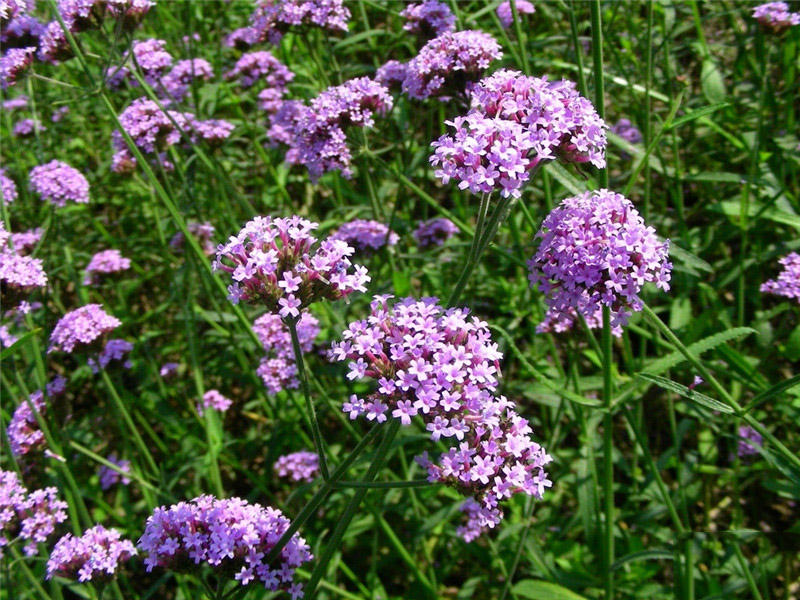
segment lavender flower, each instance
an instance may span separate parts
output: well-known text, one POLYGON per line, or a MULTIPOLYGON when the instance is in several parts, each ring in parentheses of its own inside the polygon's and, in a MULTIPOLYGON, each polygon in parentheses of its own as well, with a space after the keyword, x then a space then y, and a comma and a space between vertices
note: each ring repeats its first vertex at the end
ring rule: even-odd
POLYGON ((62 106, 53 111, 51 118, 51 122, 56 123, 60 122, 66 114, 68 114, 70 110, 70 106, 62 106))
POLYGON ((15 123, 12 132, 15 137, 27 137, 33 135, 36 131, 40 132, 45 131, 45 127, 37 120, 27 118, 19 120, 15 123))
POLYGON ((281 0, 277 2, 270 0, 258 0, 256 9, 251 16, 251 27, 257 34, 259 41, 267 41, 272 44, 277 45, 288 30, 295 29, 306 29, 310 27, 319 27, 334 32, 346 32, 348 28, 347 22, 351 16, 349 9, 344 6, 343 0, 281 0))
POLYGON ((643 137, 640 131, 633 125, 629 119, 625 118, 620 118, 617 123, 610 128, 611 132, 617 135, 626 141, 632 144, 642 143, 643 137))
POLYGON ((37 54, 37 58, 44 62, 53 63, 70 58, 72 55, 72 51, 61 24, 57 19, 48 23, 41 34, 37 54))
POLYGON ((447 218, 434 218, 427 221, 421 221, 413 234, 419 248, 425 248, 433 245, 440 246, 459 231, 455 224, 447 218))
POLYGON ((774 294, 796 300, 800 303, 800 253, 792 252, 778 261, 784 268, 776 279, 769 280, 761 285, 760 290, 763 293, 774 294))
POLYGON ((789 11, 789 5, 785 2, 769 2, 758 6, 753 9, 752 16, 764 26, 778 33, 792 26, 800 25, 800 13, 789 11))
POLYGON ((758 454, 763 443, 763 439, 761 434, 751 427, 746 425, 744 426, 739 426, 738 431, 737 453, 740 458, 746 456, 758 454))
POLYGON ((474 317, 470 318, 466 309, 443 309, 433 297, 418 301, 408 297, 389 307, 388 296, 377 296, 371 304, 371 313, 367 319, 352 323, 342 334, 342 341, 333 343, 329 356, 334 361, 350 360, 348 378, 354 380, 366 377, 376 381, 377 388, 364 399, 354 395, 342 406, 352 420, 362 415, 371 421, 384 422, 390 416, 407 426, 415 416, 423 420, 433 442, 453 437, 456 444, 435 463, 424 454, 418 460, 428 471, 429 479, 450 485, 473 497, 479 508, 468 515, 468 524, 459 531, 468 542, 487 528, 493 528, 503 518, 498 502, 520 492, 539 498, 550 484, 543 467, 551 460, 544 449, 530 438, 531 430, 527 421, 519 416, 505 396, 495 396, 500 375, 499 360, 503 357, 491 337, 487 324, 474 317))
MULTIPOLYGON (((209 222, 200 223, 196 222, 189 222, 187 225, 188 232, 197 238, 206 255, 212 255, 215 251, 215 245, 212 240, 216 228, 209 222)), ((185 237, 182 231, 177 231, 169 242, 170 247, 176 250, 182 251, 185 241, 185 237)))
POLYGON ((11 346, 16 343, 18 339, 15 335, 11 334, 7 326, 8 325, 0 325, 0 348, 6 348, 11 346))
MULTIPOLYGON (((261 361, 257 371, 269 393, 276 394, 285 389, 296 389, 299 385, 291 337, 288 327, 279 316, 273 313, 266 313, 254 321, 253 330, 261 342, 266 353, 265 357, 261 361)), ((320 331, 318 320, 311 313, 303 311, 296 325, 301 350, 306 353, 311 351, 315 339, 320 331)))
POLYGON ((243 27, 235 30, 226 36, 225 41, 225 45, 229 47, 244 50, 258 43, 261 32, 251 27, 243 27))
POLYGON ((166 41, 152 38, 141 41, 136 41, 133 43, 132 50, 136 63, 142 72, 143 78, 150 86, 155 87, 159 79, 166 74, 167 70, 171 67, 173 60, 172 55, 166 51, 166 41))
POLYGON ((224 396, 216 389, 213 389, 208 391, 203 395, 202 402, 197 404, 197 411, 202 416, 205 410, 209 408, 223 413, 229 409, 233 402, 228 398, 224 396))
POLYGON ((396 60, 390 60, 376 70, 374 80, 379 83, 390 89, 400 88, 407 75, 407 65, 396 60))
POLYGON ((65 163, 54 159, 48 163, 34 167, 30 172, 29 177, 31 189, 56 207, 64 207, 68 202, 89 203, 89 184, 85 177, 77 170, 65 163))
POLYGON ((24 15, 20 14, 1 27, 0 28, 0 43, 5 49, 14 48, 31 48, 34 53, 38 45, 40 37, 45 30, 45 26, 35 18, 29 15, 24 15))
POLYGON ((9 287, 18 293, 27 293, 33 288, 46 287, 48 279, 42 265, 42 260, 28 256, 23 256, 11 251, 4 246, 0 252, 0 281, 4 294, 10 292, 9 287))
POLYGON ((19 254, 23 254, 40 242, 44 230, 40 228, 35 228, 24 232, 14 233, 11 234, 11 240, 15 253, 19 254))
MULTIPOLYGON (((504 29, 509 29, 513 24, 513 11, 510 1, 504 1, 496 8, 496 13, 504 29)), ((535 13, 535 6, 526 0, 516 0, 515 5, 517 13, 521 20, 522 15, 535 13)))
POLYGON ((37 543, 44 543, 55 530, 56 525, 65 521, 67 504, 58 499, 56 487, 50 487, 30 492, 24 487, 15 472, 0 470, 0 557, 5 546, 18 537, 27 542, 23 549, 25 556, 34 556, 37 552, 37 543))
POLYGON ((58 321, 51 334, 50 339, 51 343, 48 352, 60 351, 71 353, 75 350, 92 344, 108 333, 122 324, 120 320, 106 313, 100 304, 90 304, 67 313, 58 321))
POLYGON ((296 141, 297 137, 296 133, 298 125, 303 114, 306 109, 305 105, 301 101, 293 100, 286 100, 281 102, 275 111, 269 117, 269 127, 267 133, 270 147, 277 147, 280 143, 290 147, 285 159, 288 164, 298 164, 296 145, 296 141))
MULTIPOLYGON (((42 390, 38 390, 30 394, 29 401, 21 401, 14 412, 7 428, 7 434, 12 454, 19 459, 34 452, 42 451, 45 447, 45 437, 39 426, 36 416, 31 409, 31 403, 38 414, 44 416, 47 406, 42 390)), ((62 394, 66 388, 66 379, 58 376, 46 385, 47 398, 51 399, 62 394)))
POLYGON ((161 79, 161 83, 169 98, 178 102, 184 99, 188 92, 193 81, 198 80, 202 80, 207 81, 213 78, 214 74, 212 66, 204 59, 197 58, 195 59, 181 60, 161 79))
POLYGON ((3 111, 12 111, 27 108, 29 102, 29 98, 25 95, 21 95, 1 102, 0 107, 3 111))
POLYGON ((668 291, 672 265, 668 261, 668 241, 660 242, 653 228, 646 226, 631 202, 619 194, 604 189, 566 199, 547 216, 536 236, 541 241, 535 256, 528 262, 530 283, 545 294, 549 315, 538 329, 561 331, 570 328, 578 313, 584 316, 591 327, 597 327, 603 305, 611 309, 611 323, 616 335, 621 335, 621 327, 625 325, 632 311, 641 310, 642 304, 638 294, 645 282, 653 282, 664 291, 668 291))
POLYGON ((448 6, 438 0, 425 0, 420 3, 409 4, 400 14, 406 21, 403 30, 413 33, 426 40, 455 29, 455 17, 448 6))
POLYGON ((83 285, 92 285, 98 283, 100 274, 109 274, 124 271, 130 268, 131 264, 130 259, 123 257, 118 250, 112 249, 96 253, 91 259, 85 270, 86 274, 83 281, 83 285))
POLYGON ((207 564, 225 574, 235 572, 234 578, 244 586, 258 579, 269 591, 286 590, 295 599, 302 598, 302 586, 294 581, 294 570, 313 558, 304 539, 294 534, 271 566, 263 560, 290 525, 290 521, 277 509, 249 503, 238 498, 220 500, 210 496, 201 496, 190 501, 167 507, 159 507, 147 521, 144 533, 138 543, 139 549, 147 553, 144 563, 148 572, 158 567, 179 571, 191 570, 192 565, 207 564))
POLYGON ((15 201, 18 197, 18 193, 15 182, 11 178, 7 176, 5 169, 0 168, 0 191, 2 202, 3 204, 7 205, 15 201))
POLYGON ((7 50, 0 59, 0 87, 4 90, 15 84, 18 77, 22 73, 32 64, 35 47, 26 47, 24 48, 11 48, 7 50))
POLYGON ((249 88, 263 78, 269 87, 284 88, 294 79, 294 74, 282 63, 267 51, 257 51, 242 55, 231 70, 225 74, 225 78, 229 80, 238 79, 239 85, 243 88, 249 88))
POLYGON ((319 458, 316 453, 307 451, 301 451, 279 457, 274 465, 274 469, 279 477, 287 477, 296 482, 302 481, 309 482, 313 480, 319 470, 319 458))
MULTIPOLYGON (((105 346, 97 358, 89 358, 88 363, 93 373, 97 374, 100 370, 105 368, 112 361, 122 361, 133 348, 133 344, 123 339, 109 339, 105 346)), ((128 358, 122 365, 127 369, 131 369, 132 363, 128 358)))
POLYGON ((456 91, 463 91, 466 82, 477 80, 492 61, 502 57, 502 52, 498 43, 491 35, 480 31, 469 30, 456 32, 447 32, 429 41, 412 60, 407 63, 407 72, 401 89, 413 99, 423 100, 433 96, 440 96, 456 91))
MULTIPOLYGON (((101 465, 98 471, 101 489, 105 491, 121 482, 122 485, 130 485, 130 479, 120 473, 120 472, 105 465, 101 465)), ((131 464, 130 461, 117 458, 116 453, 112 453, 105 459, 117 466, 122 472, 129 473, 131 464)))
POLYGON ((370 220, 357 219, 342 224, 330 237, 329 239, 342 240, 355 247, 357 251, 364 252, 369 252, 377 250, 385 245, 392 246, 396 245, 399 240, 399 236, 384 224, 379 222, 370 220))
POLYGON ((180 366, 179 363, 173 362, 165 362, 161 367, 159 371, 159 375, 163 378, 169 378, 176 374, 180 366))
POLYGON ((94 581, 108 581, 112 579, 120 565, 136 555, 137 551, 132 542, 121 538, 119 531, 106 529, 101 525, 97 525, 86 531, 80 538, 69 533, 65 535, 55 544, 47 564, 47 580, 56 575, 81 582, 94 581))
POLYGON ((231 274, 234 283, 229 286, 229 298, 234 302, 241 300, 263 303, 269 311, 276 311, 284 318, 299 318, 300 311, 313 302, 324 299, 337 300, 357 291, 366 291, 365 284, 370 280, 365 267, 357 266, 351 271, 352 264, 348 258, 355 252, 345 241, 327 239, 318 244, 311 232, 319 225, 295 216, 290 218, 257 217, 246 224, 237 236, 232 236, 228 243, 219 245, 213 268, 231 274))

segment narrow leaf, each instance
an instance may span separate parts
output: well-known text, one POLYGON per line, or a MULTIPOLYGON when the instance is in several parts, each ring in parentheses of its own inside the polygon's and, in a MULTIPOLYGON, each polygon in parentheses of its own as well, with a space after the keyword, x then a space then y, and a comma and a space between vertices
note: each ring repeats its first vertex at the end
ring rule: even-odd
POLYGON ((641 373, 636 376, 668 390, 678 394, 685 398, 712 410, 730 414, 734 412, 732 408, 710 397, 690 389, 683 385, 663 377, 652 375, 645 373, 641 373))
POLYGON ((513 588, 514 593, 523 598, 534 600, 586 600, 585 597, 557 584, 540 580, 524 580, 517 583, 513 588))

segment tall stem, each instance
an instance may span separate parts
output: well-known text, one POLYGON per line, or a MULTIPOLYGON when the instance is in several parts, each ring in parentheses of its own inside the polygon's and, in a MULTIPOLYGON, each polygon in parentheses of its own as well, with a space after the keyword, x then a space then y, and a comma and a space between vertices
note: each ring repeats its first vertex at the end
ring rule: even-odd
POLYGON ((490 200, 490 194, 482 194, 478 215, 472 241, 465 265, 453 290, 448 300, 448 305, 452 306, 458 301, 480 257, 480 244, 483 232, 484 223, 488 212, 488 207, 490 200))

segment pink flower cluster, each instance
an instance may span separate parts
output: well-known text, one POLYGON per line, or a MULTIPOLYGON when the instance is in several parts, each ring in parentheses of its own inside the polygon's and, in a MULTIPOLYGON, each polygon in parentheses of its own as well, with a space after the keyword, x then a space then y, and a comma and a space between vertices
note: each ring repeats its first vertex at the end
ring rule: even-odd
POLYGON ((256 9, 251 16, 251 34, 241 39, 253 39, 259 41, 266 41, 277 46, 285 33, 293 29, 306 29, 310 27, 318 27, 333 32, 346 32, 348 28, 347 22, 351 16, 349 9, 345 6, 343 0, 258 0, 256 9))
MULTIPOLYGON (((36 416, 31 409, 31 403, 40 416, 44 416, 47 406, 45 395, 40 389, 30 394, 29 398, 30 402, 24 400, 20 402, 12 416, 7 429, 7 435, 12 454, 18 459, 31 453, 43 450, 45 446, 45 437, 39 426, 36 416)), ((59 375, 46 385, 46 395, 47 399, 55 398, 63 393, 66 388, 66 379, 59 375)))
MULTIPOLYGON (((124 485, 130 485, 130 479, 120 473, 120 472, 105 465, 101 465, 98 472, 101 489, 105 491, 121 482, 124 485)), ((119 467, 121 471, 129 473, 131 464, 129 460, 119 459, 115 453, 113 453, 106 457, 109 462, 119 467)))
POLYGON ((548 310, 545 319, 538 327, 539 331, 565 331, 572 326, 578 313, 585 318, 590 327, 601 327, 602 306, 608 306, 611 312, 611 324, 616 335, 621 335, 621 327, 625 325, 632 311, 640 311, 642 306, 639 294, 645 282, 653 282, 663 291, 668 291, 672 265, 668 259, 669 241, 659 241, 653 228, 646 225, 631 202, 619 194, 603 189, 566 199, 547 216, 536 236, 541 242, 535 255, 528 263, 530 283, 544 293, 548 310))
POLYGON ((107 529, 101 525, 95 525, 78 538, 69 532, 57 541, 47 563, 47 580, 56 575, 81 582, 94 581, 109 581, 121 565, 138 553, 131 540, 123 539, 117 530, 107 529))
POLYGON ((792 252, 778 261, 784 268, 776 279, 769 280, 761 285, 760 290, 763 293, 774 294, 796 300, 800 303, 800 253, 792 252))
POLYGON ((59 351, 70 353, 77 349, 82 349, 96 342, 102 337, 122 324, 120 320, 106 313, 100 304, 90 304, 66 313, 58 322, 51 333, 48 353, 59 351))
POLYGON ((232 69, 225 74, 225 78, 229 80, 238 79, 239 85, 243 88, 249 88, 264 78, 267 85, 273 88, 284 88, 294 79, 294 74, 282 63, 270 53, 265 51, 257 51, 243 54, 238 60, 232 69))
POLYGON ((11 178, 7 176, 5 169, 0 168, 0 193, 2 196, 2 203, 7 205, 15 201, 18 197, 18 191, 15 183, 11 178))
POLYGON ((160 85, 165 93, 167 98, 178 102, 182 101, 189 92, 191 84, 197 80, 209 81, 213 78, 214 74, 213 68, 207 60, 200 58, 179 60, 174 66, 160 81, 160 85))
POLYGON ((34 288, 46 286, 48 279, 43 267, 42 260, 28 256, 21 255, 16 252, 16 245, 13 251, 3 243, 0 249, 0 283, 4 293, 8 291, 8 287, 13 288, 18 292, 27 292, 34 288))
MULTIPOLYGON (((513 24, 513 12, 511 2, 507 0, 497 7, 496 13, 500 21, 502 26, 506 29, 510 28, 513 24)), ((526 0, 515 0, 515 6, 517 13, 520 18, 526 14, 535 14, 535 6, 530 2, 526 0)))
POLYGON ((426 248, 433 245, 440 246, 446 241, 458 233, 458 228, 453 222, 446 218, 434 218, 429 220, 420 222, 413 234, 419 248, 426 248))
POLYGON ((58 499, 56 487, 49 487, 31 492, 27 490, 13 471, 0 470, 0 557, 3 557, 3 548, 18 537, 26 542, 23 551, 26 556, 34 556, 37 552, 37 543, 45 542, 54 532, 57 525, 65 521, 67 504, 58 499))
MULTIPOLYGON (((253 329, 263 345, 266 355, 261 361, 257 371, 269 393, 276 394, 285 389, 296 389, 299 385, 290 331, 287 326, 279 316, 273 313, 265 313, 254 322, 253 329)), ((320 331, 318 319, 305 310, 301 314, 296 326, 301 350, 306 353, 312 350, 313 344, 320 331)))
POLYGON ((295 600, 302 597, 302 585, 294 581, 295 569, 313 558, 304 539, 295 533, 280 552, 275 564, 267 564, 264 559, 290 525, 290 521, 277 509, 249 503, 239 498, 219 499, 206 495, 168 507, 157 508, 147 520, 144 533, 138 543, 138 548, 148 554, 144 560, 148 573, 157 567, 179 571, 188 570, 193 565, 207 564, 223 573, 236 573, 234 578, 244 586, 258 579, 269 591, 286 590, 295 600))
MULTIPOLYGON (((110 339, 106 344, 96 359, 94 358, 89 358, 88 363, 93 373, 97 374, 100 370, 105 369, 111 361, 122 361, 133 348, 133 344, 123 339, 110 339)), ((131 369, 132 363, 128 358, 123 365, 126 369, 131 369)))
POLYGON ((316 453, 307 451, 301 451, 282 456, 274 463, 274 469, 279 477, 286 477, 296 482, 300 481, 309 482, 314 479, 319 470, 319 457, 316 453))
POLYGON ((445 3, 438 0, 424 0, 423 2, 409 4, 399 15, 406 20, 403 29, 425 39, 433 38, 441 34, 452 31, 455 27, 455 17, 451 10, 445 3))
POLYGON ((369 252, 377 250, 386 245, 393 246, 397 244, 399 240, 398 234, 388 228, 385 224, 372 220, 356 219, 342 224, 330 237, 330 239, 342 240, 353 246, 360 252, 369 252))
POLYGON ((432 440, 451 439, 457 444, 433 463, 425 454, 418 460, 428 471, 429 479, 449 485, 473 497, 480 509, 468 513, 469 521, 459 532, 468 542, 503 519, 499 502, 521 492, 539 498, 550 484, 543 468, 551 459, 540 445, 531 440, 532 429, 505 397, 496 395, 502 355, 491 337, 487 324, 459 308, 443 309, 433 297, 417 301, 409 297, 389 306, 389 296, 377 296, 371 304, 370 317, 353 323, 341 334, 342 341, 333 343, 329 357, 336 361, 350 360, 348 378, 354 380, 366 377, 377 381, 377 389, 364 399, 354 395, 342 406, 352 420, 362 415, 371 421, 384 422, 390 416, 409 426, 413 417, 421 418, 432 440))
POLYGON ((45 164, 34 167, 29 173, 30 186, 32 190, 57 207, 64 207, 68 202, 89 203, 89 184, 85 177, 77 170, 62 161, 53 160, 45 164))
POLYGON ((793 26, 800 25, 800 13, 796 12, 790 12, 789 5, 785 2, 780 1, 776 2, 770 2, 754 7, 752 16, 762 24, 776 32, 779 32, 793 26))
POLYGON ((216 389, 212 389, 205 392, 200 403, 198 403, 196 407, 198 412, 202 417, 206 409, 212 409, 216 411, 223 412, 227 411, 233 403, 233 401, 223 395, 216 389))
POLYGON ((301 310, 314 302, 324 299, 338 300, 356 291, 366 291, 365 284, 370 280, 365 267, 356 265, 351 271, 352 264, 349 259, 355 250, 342 240, 327 239, 318 244, 312 232, 319 225, 295 215, 290 218, 257 217, 246 224, 239 234, 231 237, 227 244, 220 244, 212 268, 230 273, 234 283, 228 287, 231 301, 261 302, 272 312, 278 311, 282 318, 298 318, 301 310))
POLYGON ((130 268, 131 264, 130 259, 123 257, 119 251, 115 249, 111 249, 96 253, 92 257, 85 270, 86 274, 83 281, 83 285, 91 285, 99 282, 99 275, 124 271, 130 268))

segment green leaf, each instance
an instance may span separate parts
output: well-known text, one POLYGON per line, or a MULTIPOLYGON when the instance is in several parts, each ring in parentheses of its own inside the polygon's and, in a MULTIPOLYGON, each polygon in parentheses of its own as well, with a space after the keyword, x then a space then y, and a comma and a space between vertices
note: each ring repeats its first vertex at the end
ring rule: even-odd
MULTIPOLYGON (((728 106, 728 103, 721 103, 695 110, 681 117, 676 119, 666 127, 667 130, 676 128, 684 124, 708 115, 724 107, 728 106)), ((725 96, 724 84, 722 90, 723 97, 725 96)))
MULTIPOLYGON (((695 357, 726 342, 756 332, 754 329, 747 327, 733 328, 705 338, 688 346, 688 349, 695 357)), ((644 373, 655 374, 660 373, 681 363, 686 360, 682 353, 676 351, 669 354, 648 364, 644 369, 644 373)))
POLYGON ((710 264, 693 254, 678 246, 674 242, 670 242, 669 253, 670 257, 690 267, 708 272, 713 272, 713 268, 710 264))
POLYGON ((399 297, 409 296, 411 289, 410 279, 407 273, 403 271, 396 270, 392 272, 392 277, 395 294, 399 297))
POLYGON ((3 349, 0 353, 0 360, 3 360, 12 355, 16 353, 24 344, 24 342, 41 331, 41 328, 37 328, 33 330, 28 332, 21 336, 11 345, 3 349))
POLYGON ((620 567, 630 562, 635 562, 647 560, 673 560, 674 556, 673 552, 661 549, 657 549, 653 550, 645 550, 632 553, 620 558, 614 562, 611 566, 612 571, 616 570, 620 567))
POLYGON ((587 190, 587 184, 581 182, 559 163, 556 161, 550 161, 545 168, 560 183, 572 194, 580 194, 587 190))
POLYGON ((585 597, 557 584, 540 580, 524 580, 517 583, 513 588, 514 593, 523 598, 527 598, 533 600, 586 600, 585 597))
MULTIPOLYGON (((758 217, 790 226, 800 231, 800 216, 780 210, 774 207, 764 208, 763 203, 751 202, 749 206, 748 217, 758 217)), ((741 214, 741 207, 739 201, 722 201, 711 206, 711 210, 722 213, 738 220, 741 214)))
POLYGON ((781 394, 798 385, 800 385, 800 375, 797 375, 775 385, 755 396, 748 404, 743 411, 747 412, 751 410, 767 400, 777 395, 781 394))
POLYGON ((704 59, 701 72, 701 87, 706 98, 709 102, 717 104, 723 102, 727 94, 723 78, 721 73, 715 61, 709 57, 704 59))
POLYGON ((710 397, 690 389, 683 385, 666 378, 645 373, 641 373, 636 376, 669 391, 676 393, 685 398, 710 409, 729 414, 734 412, 732 408, 710 397))

